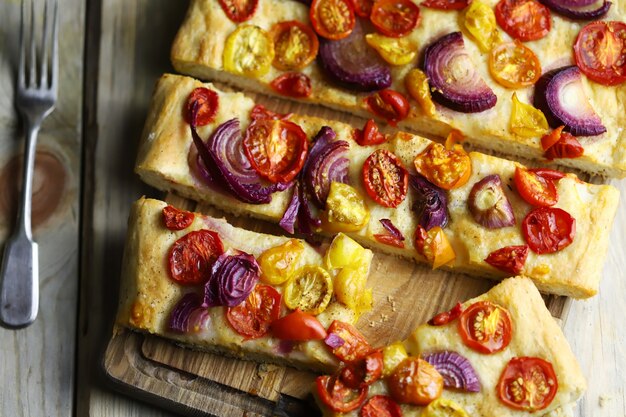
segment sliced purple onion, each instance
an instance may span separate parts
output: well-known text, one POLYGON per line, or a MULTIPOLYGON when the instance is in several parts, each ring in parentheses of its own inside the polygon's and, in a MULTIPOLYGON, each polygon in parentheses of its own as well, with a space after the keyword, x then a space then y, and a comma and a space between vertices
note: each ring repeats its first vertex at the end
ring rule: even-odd
POLYGON ((575 136, 594 136, 606 132, 606 128, 602 123, 602 121, 590 104, 583 87, 581 72, 577 66, 567 66, 547 72, 536 83, 534 102, 535 107, 543 111, 551 127, 556 128, 564 124, 564 130, 575 136))
POLYGON ((442 376, 444 380, 444 387, 458 389, 469 392, 480 392, 481 385, 475 370, 467 359, 458 353, 450 351, 441 351, 424 356, 424 360, 431 364, 442 376))
POLYGON ((412 187, 416 192, 416 198, 412 208, 416 212, 418 219, 418 223, 427 231, 437 226, 444 228, 448 224, 447 199, 446 191, 433 184, 421 175, 410 175, 410 183, 412 187))
POLYGON ((174 307, 170 313, 168 326, 170 330, 182 333, 199 332, 207 327, 210 317, 208 309, 202 306, 202 297, 195 293, 188 293, 183 296, 174 307))
POLYGON ((511 226, 515 226, 515 219, 512 207, 504 192, 500 176, 496 174, 485 177, 481 180, 473 185, 468 198, 468 206, 469 210, 476 222, 489 229, 494 229, 511 226))
POLYGON ((244 252, 239 252, 235 254, 230 254, 227 252, 218 257, 212 267, 210 280, 205 284, 205 289, 203 307, 222 306, 227 306, 232 307, 238 305, 246 299, 255 286, 259 279, 259 266, 255 258, 251 255, 244 252))
POLYGON ((591 20, 600 18, 606 15, 610 8, 612 3, 606 0, 582 0, 578 1, 574 0, 538 0, 553 11, 571 19, 578 20, 591 20))
POLYGON ((394 237, 401 241, 405 241, 405 238, 399 229, 394 225, 390 219, 380 219, 380 222, 385 229, 394 237))
POLYGON ((276 349, 278 354, 285 355, 290 353, 294 350, 296 342, 289 340, 279 340, 278 344, 276 349))
POLYGON ((331 79, 350 89, 360 91, 372 91, 384 89, 390 87, 392 81, 390 69, 376 51, 367 45, 363 28, 358 19, 349 37, 338 40, 329 40, 320 38, 319 57, 319 62, 322 68, 331 79))
POLYGON ((424 56, 424 69, 430 84, 433 99, 450 109, 466 113, 472 113, 481 112, 495 106, 498 98, 481 77, 464 46, 464 42, 461 32, 453 32, 438 39, 427 47, 424 56))
POLYGON ((300 193, 300 182, 296 181, 293 189, 293 193, 289 203, 280 221, 279 222, 279 226, 286 231, 291 234, 295 234, 295 227, 298 216, 300 209, 301 204, 300 193))
POLYGON ((342 346, 345 344, 345 340, 339 336, 335 333, 329 333, 327 337, 324 340, 325 344, 332 349, 334 349, 342 346))

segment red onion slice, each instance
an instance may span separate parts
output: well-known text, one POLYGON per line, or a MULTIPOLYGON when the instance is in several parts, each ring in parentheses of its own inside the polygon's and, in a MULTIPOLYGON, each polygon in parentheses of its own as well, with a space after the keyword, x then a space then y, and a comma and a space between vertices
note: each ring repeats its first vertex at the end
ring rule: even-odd
POLYGON ((279 222, 279 226, 286 231, 291 234, 295 234, 295 227, 298 216, 300 209, 301 204, 300 193, 300 182, 297 180, 293 189, 293 193, 289 203, 280 221, 279 222))
POLYGON ((442 351, 426 355, 423 359, 432 365, 442 376, 444 380, 444 387, 458 389, 469 392, 480 392, 481 385, 475 370, 467 359, 458 353, 450 351, 442 351))
POLYGON ((610 8, 612 3, 606 0, 600 0, 600 3, 596 0, 583 0, 579 1, 573 0, 538 0, 553 11, 571 19, 578 20, 592 20, 600 18, 607 14, 610 8))
POLYGON ((174 307, 170 313, 168 326, 171 331, 183 333, 196 332, 206 329, 210 318, 207 308, 202 307, 202 297, 195 293, 189 293, 184 295, 174 307))
POLYGON ((469 210, 476 222, 489 229, 494 229, 511 226, 515 226, 515 218, 512 207, 508 199, 504 193, 500 176, 496 174, 485 177, 474 185, 470 192, 468 200, 468 206, 469 210))
POLYGON ((236 254, 223 253, 214 263, 211 271, 211 277, 205 285, 205 289, 203 306, 207 307, 216 306, 224 306, 233 307, 238 305, 246 299, 258 281, 259 279, 259 266, 255 258, 251 255, 244 252, 239 252, 236 254))
POLYGON ((344 345, 346 341, 335 333, 329 333, 327 337, 324 340, 325 344, 332 349, 335 349, 344 345))
POLYGON ((390 219, 380 219, 380 222, 385 229, 390 233, 390 235, 394 237, 400 241, 404 241, 406 239, 405 238, 400 230, 394 225, 390 219))
POLYGON ((495 106, 497 97, 481 77, 465 48, 461 32, 453 32, 438 39, 426 48, 424 59, 424 69, 429 81, 432 92, 432 98, 442 105, 454 110, 466 113, 474 113, 484 111, 495 106))
POLYGON ((564 130, 575 136, 595 136, 606 132, 606 128, 597 114, 590 104, 583 87, 581 72, 577 66, 568 66, 553 70, 543 75, 538 81, 536 85, 534 100, 534 105, 544 112, 550 126, 554 128, 564 125, 564 130))
POLYGON ((446 192, 442 189, 431 183, 427 179, 420 175, 410 175, 410 183, 412 187, 416 192, 416 198, 413 205, 413 209, 417 215, 419 224, 427 231, 437 226, 444 228, 448 223, 448 217, 447 206, 448 202, 446 192))

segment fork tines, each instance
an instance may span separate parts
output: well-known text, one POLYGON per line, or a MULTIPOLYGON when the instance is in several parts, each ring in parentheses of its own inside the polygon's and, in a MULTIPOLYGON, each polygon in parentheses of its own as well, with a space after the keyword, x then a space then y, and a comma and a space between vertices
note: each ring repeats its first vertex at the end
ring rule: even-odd
POLYGON ((57 0, 46 0, 44 10, 42 40, 39 48, 41 53, 37 55, 35 15, 35 0, 22 0, 21 11, 20 38, 20 50, 18 74, 18 86, 25 89, 35 89, 39 88, 46 89, 56 89, 58 78, 58 7, 57 0), (27 15, 28 3, 30 3, 30 31, 27 35, 27 15), (28 72, 26 67, 28 64, 28 72))

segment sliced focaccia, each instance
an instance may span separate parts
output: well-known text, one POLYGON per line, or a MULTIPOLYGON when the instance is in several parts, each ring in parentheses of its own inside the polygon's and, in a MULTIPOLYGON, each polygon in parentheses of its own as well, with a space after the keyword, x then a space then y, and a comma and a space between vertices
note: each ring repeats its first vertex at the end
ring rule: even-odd
MULTIPOLYGON (((358 8, 353 30, 348 10, 354 6, 350 0, 318 0, 310 7, 301 2, 278 0, 248 0, 235 6, 231 0, 194 0, 173 45, 171 59, 177 71, 203 79, 227 82, 240 88, 316 103, 367 117, 374 114, 415 131, 444 137, 452 129, 462 130, 470 143, 518 157, 558 159, 558 163, 590 172, 619 177, 626 177, 626 138, 623 127, 626 122, 626 22, 624 2, 612 2, 606 14, 586 14, 585 19, 571 20, 532 0, 384 1, 376 5, 370 18, 358 8), (548 132, 548 122, 552 129, 562 125, 577 137, 562 140, 563 147, 547 151, 541 137, 548 132), (592 20, 615 21, 607 25, 592 20), (346 32, 332 33, 346 26, 346 32), (536 106, 545 116, 537 116, 536 106)), ((607 2, 597 1, 584 10, 607 7, 607 2)), ((572 2, 544 1, 574 6, 572 2)))
MULTIPOLYGON (((616 210, 618 192, 613 186, 585 184, 575 176, 550 170, 529 170, 517 163, 474 152, 467 155, 457 143, 446 148, 421 137, 401 132, 388 136, 371 134, 383 144, 363 146, 354 141, 365 136, 364 132, 343 123, 289 114, 286 120, 271 114, 240 93, 226 93, 188 77, 164 75, 157 85, 137 158, 136 171, 145 182, 165 191, 174 191, 185 197, 206 202, 228 211, 280 223, 287 230, 304 232, 345 232, 363 245, 416 260, 494 278, 522 273, 532 278, 541 291, 582 298, 596 294, 608 243, 609 229, 616 210), (290 177, 286 183, 267 181, 250 165, 251 157, 243 149, 243 136, 255 140, 280 155, 291 162, 272 173, 290 177), (197 140, 222 148, 210 150, 207 166, 193 141, 188 119, 191 103, 198 92, 206 94, 203 103, 210 103, 204 126, 197 127, 197 140), (259 135, 259 126, 275 131, 259 135), (544 191, 535 193, 533 187, 544 191)), ((261 166, 258 172, 270 173, 261 166)))
POLYGON ((303 241, 257 233, 233 227, 224 220, 178 210, 161 201, 142 198, 132 206, 124 258, 117 325, 161 336, 193 348, 253 360, 291 365, 299 368, 317 370, 333 370, 338 363, 323 343, 327 328, 335 321, 347 324, 355 323, 361 313, 371 308, 372 294, 365 284, 373 254, 341 234, 324 255, 303 241), (344 256, 349 247, 350 258, 344 256))
MULTIPOLYGON (((485 294, 458 305, 451 311, 437 315, 430 322, 417 328, 407 340, 379 349, 359 349, 364 353, 333 375, 317 378, 314 394, 325 416, 339 415, 348 416, 400 415, 425 417, 444 416, 516 417, 566 415, 585 390, 586 384, 579 366, 561 330, 547 309, 538 291, 528 278, 517 277, 505 280, 485 294)), ((328 337, 336 347, 342 345, 341 336, 330 333, 328 337)))

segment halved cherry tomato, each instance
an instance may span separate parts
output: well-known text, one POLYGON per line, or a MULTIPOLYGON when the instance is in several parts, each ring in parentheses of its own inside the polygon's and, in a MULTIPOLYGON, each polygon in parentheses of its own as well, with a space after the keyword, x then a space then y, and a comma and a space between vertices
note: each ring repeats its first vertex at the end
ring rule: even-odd
POLYGON ((350 388, 358 388, 364 385, 370 385, 381 378, 383 370, 383 355, 381 350, 379 349, 356 361, 347 364, 340 372, 340 377, 344 384, 350 388))
POLYGON ((354 128, 353 133, 353 138, 359 145, 364 146, 378 145, 383 143, 387 140, 386 136, 380 133, 379 129, 376 123, 373 119, 369 119, 365 124, 363 130, 354 128))
POLYGON ((401 37, 406 35, 412 31, 417 25, 420 19, 420 14, 419 7, 410 0, 377 0, 374 4, 370 16, 370 20, 379 32, 386 36, 393 37, 401 37))
POLYGON ((415 42, 407 38, 393 38, 374 33, 370 33, 365 36, 366 43, 377 51, 382 58, 388 63, 392 65, 407 65, 416 57, 418 48, 415 42))
POLYGON ((166 227, 171 230, 182 230, 188 227, 193 223, 194 217, 194 213, 178 209, 169 205, 164 207, 162 211, 163 219, 166 227))
MULTIPOLYGON (((548 147, 544 152, 544 156, 549 160, 560 158, 576 158, 582 156, 584 153, 584 148, 576 138, 572 135, 570 133, 561 131, 557 142, 548 147)), ((544 141, 542 137, 542 147, 544 143, 544 141)), ((549 140, 553 140, 552 136, 549 140)), ((546 144, 549 142, 546 139, 546 144)))
POLYGON ((456 129, 452 129, 446 138, 444 145, 447 150, 454 150, 457 144, 459 144, 465 141, 465 137, 462 132, 456 129))
POLYGON ((519 100, 515 91, 512 96, 512 107, 509 126, 510 131, 519 136, 527 138, 535 138, 544 134, 549 131, 549 127, 548 122, 543 112, 532 105, 519 100))
POLYGON ((272 334, 279 339, 284 340, 298 341, 321 340, 327 336, 327 332, 319 321, 315 316, 303 312, 297 308, 295 311, 283 317, 272 322, 271 325, 272 334))
POLYGON ((365 403, 360 412, 360 417, 402 417, 402 412, 399 406, 391 397, 384 395, 376 395, 372 397, 365 403))
POLYGON ((334 334, 343 340, 345 342, 340 346, 332 349, 332 353, 340 360, 344 362, 352 362, 362 358, 369 354, 372 350, 372 348, 365 338, 355 327, 350 324, 336 320, 334 320, 328 328, 328 334, 334 334))
POLYGON ((414 68, 409 71, 405 77, 404 81, 405 87, 412 98, 416 100, 426 115, 433 117, 436 113, 436 108, 432 99, 429 83, 425 73, 417 68, 414 68))
POLYGON ((562 133, 565 126, 563 125, 556 128, 547 134, 541 137, 541 142, 543 150, 546 151, 557 143, 560 139, 562 133))
POLYGON ((283 114, 271 111, 267 109, 261 104, 256 104, 251 111, 250 116, 251 120, 266 119, 282 120, 286 120, 293 114, 291 113, 283 114))
POLYGON ((496 19, 501 28, 512 37, 524 41, 529 41, 541 39, 547 35, 551 28, 551 18, 550 11, 547 7, 535 0, 500 0, 495 8, 496 19))
POLYGON ((270 86, 277 92, 282 95, 297 98, 305 98, 310 96, 312 92, 312 86, 310 78, 306 75, 302 73, 283 73, 270 82, 270 86))
POLYGON ((366 104, 371 112, 380 117, 385 119, 388 123, 394 126, 400 121, 406 118, 409 113, 410 106, 408 101, 404 95, 396 91, 389 89, 385 89, 367 97, 365 100, 366 104))
POLYGON ((191 123, 192 108, 195 102, 199 102, 195 123, 196 126, 203 126, 209 124, 214 120, 219 104, 219 96, 215 91, 202 87, 198 87, 192 91, 188 97, 184 114, 184 118, 187 123, 191 123))
POLYGON ((245 300, 240 304, 234 307, 228 307, 226 310, 226 318, 233 329, 238 333, 248 339, 254 339, 264 336, 268 331, 272 323, 279 318, 280 312, 281 295, 273 287, 265 285, 257 285, 245 300))
POLYGON ((553 368, 551 364, 543 359, 535 357, 515 357, 510 360, 500 377, 497 388, 498 395, 501 401, 506 405, 512 408, 526 411, 531 413, 540 410, 544 409, 551 403, 555 396, 558 389, 558 381, 553 368))
POLYGON ((509 88, 519 88, 533 85, 540 77, 542 73, 541 65, 537 56, 531 49, 522 44, 519 40, 516 39, 512 42, 507 42, 498 45, 491 50, 489 57, 489 69, 491 74, 496 81, 502 85, 509 88))
POLYGON ((459 301, 451 310, 437 314, 432 319, 428 321, 428 324, 432 326, 442 326, 447 324, 454 320, 460 316, 463 310, 462 304, 459 301))
POLYGON ((404 248, 405 246, 404 241, 399 238, 398 237, 387 234, 374 234, 374 238, 379 242, 387 245, 399 248, 404 248))
POLYGON ((427 231, 420 225, 418 225, 414 237, 414 243, 416 250, 426 258, 426 260, 432 264, 432 268, 435 269, 452 261, 456 258, 456 255, 445 234, 445 233, 441 227, 437 226, 427 231))
POLYGON ((531 205, 541 207, 546 207, 555 205, 558 201, 558 193, 554 181, 546 178, 522 167, 516 167, 514 178, 515 187, 522 198, 531 205))
POLYGON ((471 0, 426 0, 419 4, 425 7, 443 10, 458 10, 467 7, 471 0))
POLYGON ((284 299, 285 303, 290 309, 294 309, 298 308, 307 313, 317 315, 326 309, 333 295, 333 288, 332 279, 328 273, 322 267, 314 265, 306 265, 295 272, 285 285, 284 290, 284 299))
POLYGON ((529 247, 526 245, 518 245, 516 246, 507 246, 496 250, 492 252, 485 258, 485 262, 494 267, 508 273, 515 274, 521 273, 528 255, 529 247))
POLYGON ((216 259, 224 252, 223 244, 219 236, 216 232, 203 229, 191 232, 178 239, 173 245, 169 254, 169 263, 171 276, 174 280, 183 285, 192 285, 203 284, 210 278, 211 268, 216 259))
POLYGON ((220 5, 225 13, 233 22, 240 23, 250 19, 253 15, 257 8, 259 0, 219 0, 220 5))
POLYGON ((270 32, 274 42, 275 55, 273 64, 277 69, 288 71, 301 69, 305 67, 314 60, 318 52, 319 46, 319 42, 316 34, 309 26, 294 20, 276 23, 272 28, 270 32))
POLYGON ((465 345, 478 352, 486 354, 498 352, 502 350, 508 346, 511 340, 512 327, 510 317, 508 311, 502 307, 489 301, 479 301, 467 307, 460 317, 458 324, 458 330, 465 345))
POLYGON ((266 31, 257 26, 247 24, 239 26, 227 37, 224 48, 223 55, 223 66, 226 71, 251 77, 259 77, 265 75, 270 69, 275 53, 272 39, 266 31))
POLYGON ((355 25, 355 18, 354 11, 351 0, 313 0, 310 9, 310 19, 316 33, 322 37, 335 40, 347 37, 352 31, 355 25))
POLYGON ((497 26, 495 15, 491 6, 480 0, 473 0, 470 5, 464 12, 464 17, 463 21, 465 27, 475 40, 482 53, 487 53, 496 45, 502 41, 500 32, 497 26))
POLYGON ((344 232, 357 231, 361 229, 369 222, 370 214, 368 207, 360 193, 352 186, 338 182, 332 181, 326 203, 326 210, 322 212, 321 216, 322 226, 326 231, 335 232, 344 232))
POLYGON ((395 400, 401 403, 419 405, 426 405, 440 396, 443 389, 443 378, 439 372, 429 363, 419 358, 413 357, 409 357, 401 362, 387 380, 388 387, 391 395, 395 400))
POLYGON ((472 163, 469 156, 460 145, 455 146, 454 149, 446 149, 442 144, 434 143, 429 146, 421 153, 416 156, 414 162, 417 172, 425 177, 431 182, 441 188, 448 190, 460 187, 468 182, 471 172, 472 163))
POLYGON ((402 342, 398 341, 384 347, 383 350, 383 377, 388 377, 395 369, 404 359, 408 358, 408 354, 402 342))
POLYGON ((575 219, 568 213, 560 208, 548 207, 541 207, 533 210, 525 217, 522 223, 522 230, 526 241, 533 252, 540 254, 553 253, 561 250, 570 245, 573 241, 576 229, 575 224, 575 219))
POLYGON ((377 149, 365 160, 362 171, 363 181, 367 194, 379 204, 385 207, 395 208, 404 200, 408 191, 408 173, 397 156, 388 150, 381 149, 377 149))
POLYGON ((262 176, 273 182, 289 182, 299 173, 304 164, 308 149, 308 142, 306 134, 297 124, 285 120, 259 119, 253 121, 246 130, 243 142, 243 148, 253 168, 262 176))
POLYGON ((574 50, 576 63, 583 73, 592 80, 604 85, 616 85, 626 81, 626 23, 618 21, 598 21, 587 24, 579 33, 574 44, 574 50))
POLYGON ((373 4, 375 0, 352 0, 353 8, 354 6, 354 11, 357 16, 365 18, 369 18, 372 10, 373 4))
POLYGON ((368 392, 368 387, 364 386, 358 389, 349 389, 338 377, 325 375, 317 377, 316 382, 317 393, 322 403, 335 412, 346 413, 354 410, 360 407, 366 400, 368 392))
POLYGON ((566 175, 565 173, 555 170, 547 168, 530 168, 528 170, 546 179, 552 180, 555 181, 559 180, 565 177, 566 175))
POLYGON ((258 261, 261 271, 260 279, 264 282, 274 285, 281 285, 292 276, 304 252, 304 244, 299 240, 295 239, 291 239, 284 243, 266 250, 258 257, 258 261))

